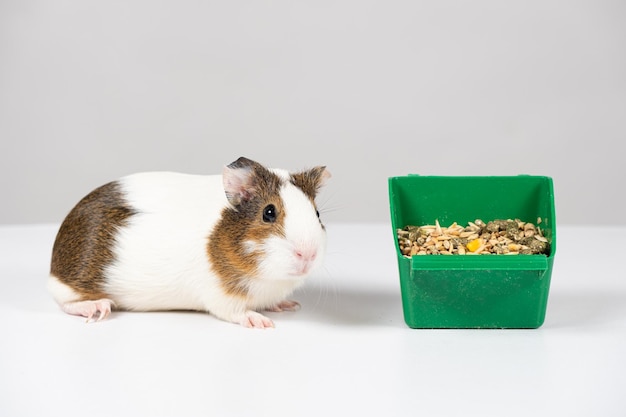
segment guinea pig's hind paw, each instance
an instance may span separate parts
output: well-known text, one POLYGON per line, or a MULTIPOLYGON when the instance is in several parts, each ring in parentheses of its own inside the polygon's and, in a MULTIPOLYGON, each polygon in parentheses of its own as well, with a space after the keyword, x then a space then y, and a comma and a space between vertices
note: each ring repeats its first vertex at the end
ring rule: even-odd
POLYGON ((272 307, 266 309, 266 311, 273 312, 296 311, 300 309, 301 307, 300 303, 296 301, 289 300, 285 300, 272 307))
POLYGON ((69 314, 82 316, 86 317, 86 322, 88 323, 92 321, 100 321, 108 317, 111 312, 113 302, 108 299, 102 299, 98 300, 89 300, 66 303, 62 306, 63 311, 69 314))

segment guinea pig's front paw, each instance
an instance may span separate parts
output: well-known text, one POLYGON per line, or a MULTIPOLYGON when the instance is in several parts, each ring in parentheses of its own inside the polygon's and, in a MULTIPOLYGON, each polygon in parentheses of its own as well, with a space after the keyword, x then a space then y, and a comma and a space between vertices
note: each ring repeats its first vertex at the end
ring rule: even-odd
POLYGON ((242 326, 249 328, 262 328, 262 329, 275 327, 273 321, 270 319, 257 312, 249 310, 245 312, 243 316, 239 322, 242 326))

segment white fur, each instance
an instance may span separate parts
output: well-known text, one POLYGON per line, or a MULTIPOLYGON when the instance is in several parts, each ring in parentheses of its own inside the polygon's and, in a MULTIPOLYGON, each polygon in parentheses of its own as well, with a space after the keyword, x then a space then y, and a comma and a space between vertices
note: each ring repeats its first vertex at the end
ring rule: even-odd
POLYGON ((221 176, 200 176, 172 173, 143 173, 125 177, 120 181, 127 199, 131 206, 139 212, 131 218, 130 225, 122 229, 117 237, 115 252, 116 261, 107 269, 107 291, 121 308, 132 310, 186 309, 204 310, 212 306, 221 295, 217 279, 212 275, 206 252, 208 238, 223 208, 228 204, 223 189, 221 176))
POLYGON ((48 279, 47 286, 48 291, 53 295, 54 299, 58 301, 60 305, 61 304, 78 300, 81 296, 72 289, 72 288, 58 280, 58 278, 51 274, 48 279))

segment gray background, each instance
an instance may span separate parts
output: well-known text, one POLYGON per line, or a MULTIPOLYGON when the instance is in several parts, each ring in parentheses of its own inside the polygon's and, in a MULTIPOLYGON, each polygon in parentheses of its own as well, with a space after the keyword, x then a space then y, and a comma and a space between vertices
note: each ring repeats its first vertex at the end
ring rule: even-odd
POLYGON ((319 199, 327 221, 388 221, 387 177, 410 173, 452 175, 493 175, 534 174, 554 177, 558 222, 576 224, 623 224, 625 165, 622 148, 626 133, 626 3, 622 1, 359 1, 100 1, 72 0, 58 1, 0 0, 0 223, 60 222, 72 205, 95 186, 128 173, 147 170, 172 170, 196 173, 220 173, 221 167, 243 154, 270 166, 294 169, 326 164, 334 177, 319 199))

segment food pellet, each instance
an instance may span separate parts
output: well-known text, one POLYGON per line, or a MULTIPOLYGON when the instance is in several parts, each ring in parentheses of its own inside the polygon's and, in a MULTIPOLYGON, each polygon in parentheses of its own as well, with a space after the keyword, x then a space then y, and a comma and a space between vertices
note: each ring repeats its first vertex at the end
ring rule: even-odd
POLYGON ((472 255, 495 254, 509 255, 526 254, 548 254, 550 250, 550 242, 544 235, 543 230, 538 226, 541 222, 539 218, 536 225, 531 222, 524 222, 518 219, 495 220, 484 223, 480 218, 461 227, 455 222, 446 227, 440 225, 437 219, 433 225, 414 226, 410 225, 397 230, 398 244, 403 255, 409 257, 415 255, 472 255))

